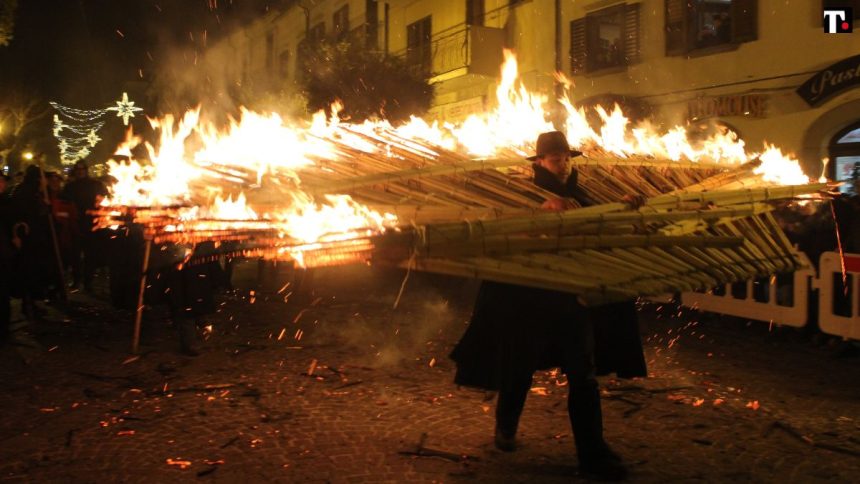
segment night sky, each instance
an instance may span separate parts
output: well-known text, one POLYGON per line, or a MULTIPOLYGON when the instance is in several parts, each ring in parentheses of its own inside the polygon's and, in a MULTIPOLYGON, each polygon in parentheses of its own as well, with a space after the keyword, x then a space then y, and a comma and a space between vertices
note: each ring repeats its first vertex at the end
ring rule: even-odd
POLYGON ((23 0, 19 2, 13 41, 9 46, 0 49, 0 81, 4 86, 22 84, 40 94, 70 106, 83 107, 110 104, 120 94, 124 84, 130 81, 149 81, 167 50, 179 48, 204 50, 204 33, 208 44, 234 26, 265 11, 269 6, 281 3, 275 0, 23 0))
MULTIPOLYGON (((0 47, 0 88, 5 94, 16 90, 42 102, 55 101, 74 108, 88 109, 112 106, 126 90, 138 106, 147 107, 142 96, 162 62, 178 51, 202 54, 207 46, 236 26, 264 13, 268 9, 285 3, 277 0, 19 0, 13 39, 7 47, 0 47)), ((50 154, 53 142, 50 132, 51 116, 46 116, 38 130, 42 134, 34 141, 40 149, 50 154)), ((100 134, 106 142, 112 142, 117 133, 122 134, 122 123, 100 134)), ((136 119, 136 129, 144 120, 136 119)))

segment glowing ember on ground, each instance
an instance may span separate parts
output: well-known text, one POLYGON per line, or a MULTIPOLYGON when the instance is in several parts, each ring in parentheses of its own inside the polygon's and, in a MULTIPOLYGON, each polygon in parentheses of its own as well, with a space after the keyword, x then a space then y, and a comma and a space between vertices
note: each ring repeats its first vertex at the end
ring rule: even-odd
POLYGON ((179 458, 176 459, 168 458, 166 460, 167 465, 173 466, 177 466, 181 469, 185 469, 191 466, 192 462, 188 460, 183 460, 179 458))

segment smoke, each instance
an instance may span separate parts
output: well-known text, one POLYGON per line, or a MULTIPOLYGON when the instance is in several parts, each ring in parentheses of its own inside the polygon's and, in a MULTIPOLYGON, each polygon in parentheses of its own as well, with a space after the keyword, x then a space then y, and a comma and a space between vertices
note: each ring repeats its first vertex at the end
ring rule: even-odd
MULTIPOLYGON (((261 63, 259 48, 263 39, 248 37, 247 31, 238 28, 265 13, 272 2, 265 0, 254 0, 240 4, 233 3, 205 13, 197 22, 189 22, 181 30, 172 25, 149 24, 150 35, 158 39, 157 51, 147 52, 152 67, 149 99, 161 114, 179 114, 201 105, 203 114, 216 122, 225 120, 227 116, 237 116, 241 107, 267 112, 273 111, 286 115, 305 115, 305 101, 295 84, 285 80, 285 67, 277 57, 264 67, 261 63)), ((184 11, 180 8, 166 7, 175 10, 172 14, 181 17, 184 11)), ((292 2, 275 2, 287 4, 292 2)))
MULTIPOLYGON (((352 269, 351 274, 339 270, 339 288, 328 287, 333 296, 325 295, 327 302, 312 336, 314 344, 332 344, 342 348, 344 354, 354 359, 353 364, 375 368, 391 368, 420 360, 429 361, 434 358, 438 361, 446 360, 450 341, 461 333, 464 327, 463 323, 468 317, 468 309, 451 298, 456 294, 450 288, 459 288, 465 280, 412 273, 397 309, 392 307, 404 275, 403 270, 352 269)), ((328 281, 316 280, 323 285, 328 281)))

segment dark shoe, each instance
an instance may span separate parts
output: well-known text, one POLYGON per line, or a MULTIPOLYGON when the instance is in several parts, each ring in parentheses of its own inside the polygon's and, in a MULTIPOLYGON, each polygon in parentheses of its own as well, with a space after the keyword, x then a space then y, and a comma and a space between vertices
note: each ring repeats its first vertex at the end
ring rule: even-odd
POLYGON ((613 451, 607 444, 603 443, 591 452, 579 452, 579 469, 581 474, 585 477, 593 480, 604 481, 618 481, 626 479, 628 472, 619 455, 613 451))
POLYGON ((500 429, 498 426, 495 430, 495 434, 494 443, 496 448, 502 451, 508 452, 512 452, 516 450, 516 443, 515 434, 508 434, 500 429))
POLYGON ((180 350, 183 355, 190 356, 198 356, 199 354, 197 340, 198 339, 197 330, 195 322, 185 319, 179 319, 176 323, 179 334, 180 350))
POLYGON ((199 356, 200 355, 199 351, 195 348, 191 347, 182 347, 181 350, 181 354, 186 356, 195 357, 199 356))

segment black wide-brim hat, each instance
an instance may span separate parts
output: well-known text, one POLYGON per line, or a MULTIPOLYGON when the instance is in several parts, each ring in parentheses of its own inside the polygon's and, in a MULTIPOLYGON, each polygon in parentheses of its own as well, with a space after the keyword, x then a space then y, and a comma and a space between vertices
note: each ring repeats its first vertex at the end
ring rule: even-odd
POLYGON ((582 155, 582 152, 571 149, 564 133, 556 131, 542 133, 539 135, 536 144, 536 154, 525 159, 535 161, 540 157, 552 153, 558 153, 569 152, 570 156, 574 157, 582 155))

